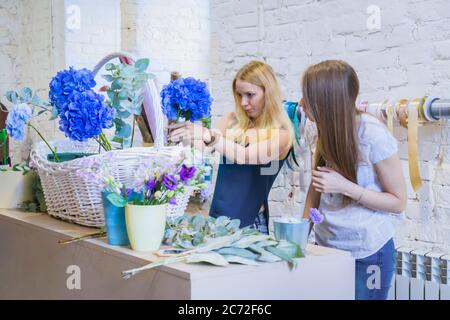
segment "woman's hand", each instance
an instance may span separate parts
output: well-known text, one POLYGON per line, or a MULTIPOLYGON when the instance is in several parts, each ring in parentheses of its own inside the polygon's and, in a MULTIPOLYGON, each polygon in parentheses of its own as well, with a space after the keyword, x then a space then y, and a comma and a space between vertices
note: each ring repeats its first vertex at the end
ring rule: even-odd
POLYGON ((329 168, 323 167, 318 167, 317 170, 312 170, 312 184, 314 188, 317 192, 324 193, 334 193, 347 194, 350 187, 355 184, 350 181, 337 172, 329 168))
POLYGON ((178 142, 182 142, 186 145, 188 144, 192 145, 199 140, 207 142, 210 141, 211 138, 208 130, 201 125, 195 124, 189 121, 185 121, 187 122, 170 124, 168 127, 169 131, 169 141, 177 143, 178 142))

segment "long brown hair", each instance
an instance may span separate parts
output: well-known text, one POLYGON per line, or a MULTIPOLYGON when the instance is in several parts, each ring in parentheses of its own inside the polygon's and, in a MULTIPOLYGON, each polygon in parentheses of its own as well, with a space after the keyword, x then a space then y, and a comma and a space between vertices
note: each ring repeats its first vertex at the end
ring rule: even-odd
POLYGON ((270 65, 260 61, 251 61, 242 67, 237 73, 233 81, 232 86, 233 93, 236 106, 236 111, 237 125, 233 128, 235 133, 231 139, 239 139, 251 127, 252 122, 243 108, 241 104, 241 98, 236 91, 236 84, 237 80, 248 82, 263 89, 264 93, 264 107, 262 113, 253 124, 258 129, 267 129, 270 140, 271 129, 286 129, 289 133, 291 146, 294 136, 294 132, 293 127, 289 118, 282 106, 282 102, 281 91, 275 74, 270 65))
MULTIPOLYGON (((304 73, 302 83, 302 90, 305 110, 314 117, 318 132, 318 140, 315 154, 314 167, 323 166, 327 162, 331 168, 335 170, 352 182, 357 183, 357 166, 359 151, 356 130, 356 117, 359 113, 355 105, 359 90, 359 82, 356 72, 348 63, 338 60, 328 60, 309 67, 304 73)), ((344 197, 345 206, 351 202, 350 198, 344 197)))

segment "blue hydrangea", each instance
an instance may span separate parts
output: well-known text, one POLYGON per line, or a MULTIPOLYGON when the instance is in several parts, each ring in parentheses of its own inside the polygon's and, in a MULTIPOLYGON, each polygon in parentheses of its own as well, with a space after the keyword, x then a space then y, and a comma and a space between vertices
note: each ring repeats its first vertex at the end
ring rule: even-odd
POLYGON ((64 70, 57 73, 55 77, 53 77, 49 85, 50 89, 49 92, 49 96, 50 102, 52 106, 56 107, 60 114, 63 110, 62 109, 66 102, 71 96, 73 94, 77 92, 81 92, 92 89, 96 84, 93 73, 89 70, 84 68, 79 70, 77 70, 72 67, 71 66, 68 70, 64 70))
POLYGON ((15 105, 8 115, 6 122, 6 127, 8 135, 12 138, 20 141, 24 139, 25 133, 26 124, 28 120, 32 117, 32 111, 28 105, 24 103, 15 105))
POLYGON ((66 137, 78 141, 85 141, 90 138, 97 136, 102 132, 102 129, 111 127, 113 123, 113 119, 115 114, 115 110, 106 104, 102 95, 98 94, 91 90, 88 90, 83 92, 74 92, 62 107, 63 112, 60 115, 60 130, 64 132, 66 137))
POLYGON ((210 116, 210 108, 213 100, 205 83, 190 77, 188 78, 180 78, 163 87, 163 90, 161 91, 162 105, 163 112, 169 120, 178 120, 179 116, 194 122, 210 116))

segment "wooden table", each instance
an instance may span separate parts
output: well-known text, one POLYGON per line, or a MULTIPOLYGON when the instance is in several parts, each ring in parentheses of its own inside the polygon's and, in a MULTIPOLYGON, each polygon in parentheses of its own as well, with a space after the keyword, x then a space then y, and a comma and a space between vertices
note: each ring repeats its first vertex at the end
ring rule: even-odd
POLYGON ((300 259, 296 269, 290 270, 286 262, 268 263, 257 266, 232 265, 225 267, 220 267, 203 264, 188 264, 180 263, 161 267, 143 272, 125 281, 121 276, 122 271, 141 266, 158 258, 153 254, 133 251, 127 247, 109 246, 104 239, 92 239, 64 245, 58 244, 58 240, 92 233, 99 230, 80 226, 55 219, 45 214, 28 213, 17 210, 0 209, 0 299, 261 299, 354 299, 355 275, 355 263, 349 252, 309 245, 306 251, 306 258, 300 259))

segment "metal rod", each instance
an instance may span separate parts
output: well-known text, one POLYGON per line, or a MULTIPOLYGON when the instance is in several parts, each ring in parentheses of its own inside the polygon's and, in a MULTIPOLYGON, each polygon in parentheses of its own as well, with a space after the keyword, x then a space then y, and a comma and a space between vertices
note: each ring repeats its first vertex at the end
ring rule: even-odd
POLYGON ((438 120, 442 117, 443 118, 450 118, 450 99, 437 99, 432 102, 430 106, 430 114, 434 119, 438 120))

